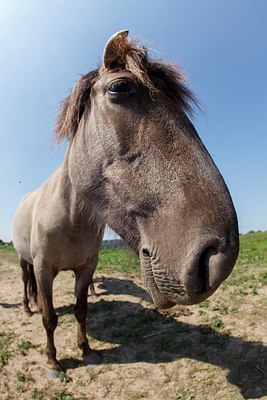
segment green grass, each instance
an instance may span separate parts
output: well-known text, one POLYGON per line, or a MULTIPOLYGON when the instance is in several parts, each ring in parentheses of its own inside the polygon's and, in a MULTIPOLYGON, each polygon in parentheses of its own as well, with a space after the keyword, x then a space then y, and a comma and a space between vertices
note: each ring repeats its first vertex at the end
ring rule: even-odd
POLYGON ((65 372, 61 371, 59 375, 59 379, 61 383, 67 383, 71 382, 71 379, 65 372))
POLYGON ((140 273, 140 264, 138 256, 129 249, 109 249, 107 250, 100 250, 99 259, 97 269, 98 271, 107 272, 132 273, 140 273))
POLYGON ((220 317, 216 316, 215 316, 213 317, 212 318, 212 328, 215 330, 223 329, 224 328, 224 324, 220 317))
POLYGON ((3 251, 14 252, 15 250, 12 242, 8 243, 6 243, 0 242, 0 252, 1 250, 3 251))
POLYGON ((0 367, 6 365, 11 354, 10 347, 14 339, 15 335, 11 333, 1 332, 0 333, 0 367))
POLYGON ((180 389, 176 394, 175 400, 193 400, 195 397, 194 393, 193 393, 188 389, 180 389))
POLYGON ((31 399, 34 400, 42 400, 44 399, 46 395, 45 391, 40 390, 36 389, 34 389, 31 394, 31 399))
POLYGON ((16 252, 13 246, 13 244, 4 244, 0 242, 0 259, 3 257, 5 260, 11 263, 17 263, 18 261, 18 257, 16 252))
POLYGON ((257 232, 255 233, 249 233, 245 235, 240 235, 240 250, 237 265, 248 265, 263 266, 267 266, 267 232, 257 232))
POLYGON ((64 389, 60 390, 59 390, 55 392, 54 392, 51 398, 53 400, 75 400, 75 397, 64 389))
POLYGON ((29 352, 30 349, 39 349, 40 345, 35 345, 29 341, 26 341, 22 340, 18 343, 18 347, 17 345, 20 354, 24 356, 27 356, 29 352))

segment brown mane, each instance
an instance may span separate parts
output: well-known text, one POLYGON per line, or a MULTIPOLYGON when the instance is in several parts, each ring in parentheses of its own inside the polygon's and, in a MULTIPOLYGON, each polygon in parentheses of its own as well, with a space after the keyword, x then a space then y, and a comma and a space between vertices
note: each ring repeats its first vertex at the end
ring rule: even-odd
MULTIPOLYGON (((147 49, 133 41, 129 42, 124 40, 118 50, 118 58, 111 67, 111 71, 116 72, 123 70, 128 70, 136 77, 141 84, 148 88, 151 94, 162 93, 169 99, 177 105, 179 109, 192 116, 194 105, 199 106, 196 98, 189 88, 185 84, 186 79, 183 73, 177 66, 149 58, 147 49)), ((80 121, 89 99, 91 88, 99 78, 106 70, 102 67, 91 71, 81 77, 74 87, 71 93, 61 104, 55 127, 55 139, 60 142, 64 139, 72 140, 77 130, 80 121)))
POLYGON ((66 99, 62 101, 56 122, 55 129, 55 139, 59 142, 66 139, 70 140, 75 134, 89 98, 91 89, 93 85, 96 81, 99 74, 99 70, 95 69, 84 75, 83 75, 75 85, 71 93, 66 99))

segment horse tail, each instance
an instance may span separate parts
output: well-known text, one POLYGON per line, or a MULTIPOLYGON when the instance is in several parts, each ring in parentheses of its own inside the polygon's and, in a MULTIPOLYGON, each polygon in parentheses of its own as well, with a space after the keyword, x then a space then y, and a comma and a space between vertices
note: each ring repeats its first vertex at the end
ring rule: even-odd
POLYGON ((35 275, 34 270, 34 268, 32 264, 28 263, 28 268, 29 280, 28 284, 29 284, 29 292, 30 298, 31 296, 36 304, 37 302, 37 284, 35 275))

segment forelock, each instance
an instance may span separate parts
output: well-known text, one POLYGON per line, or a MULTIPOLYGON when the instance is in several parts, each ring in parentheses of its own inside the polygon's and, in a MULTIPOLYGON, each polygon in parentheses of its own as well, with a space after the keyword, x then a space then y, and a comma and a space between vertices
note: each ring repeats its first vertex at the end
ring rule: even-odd
MULTIPOLYGON (((155 59, 149 57, 147 49, 135 41, 129 41, 125 39, 121 41, 117 49, 118 54, 118 58, 114 63, 110 65, 108 70, 110 72, 128 71, 132 73, 140 83, 148 89, 151 95, 163 94, 167 99, 176 104, 179 109, 187 114, 192 115, 194 106, 198 106, 198 102, 191 90, 187 87, 185 76, 181 69, 174 65, 155 59)), ((91 88, 100 77, 108 71, 105 68, 101 67, 90 72, 82 76, 76 84, 70 94, 61 104, 55 127, 55 137, 58 142, 64 139, 71 140, 75 134, 84 111, 87 105, 90 96, 91 88)))

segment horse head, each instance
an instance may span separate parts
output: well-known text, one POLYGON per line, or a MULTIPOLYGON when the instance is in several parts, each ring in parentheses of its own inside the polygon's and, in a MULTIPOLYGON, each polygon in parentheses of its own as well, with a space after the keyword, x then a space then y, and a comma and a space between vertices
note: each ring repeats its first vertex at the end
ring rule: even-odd
POLYGON ((147 49, 128 39, 128 31, 121 31, 111 37, 104 50, 103 62, 100 68, 82 76, 70 95, 63 103, 56 129, 58 139, 68 138, 70 142, 68 157, 69 172, 72 184, 79 195, 92 205, 98 217, 112 228, 139 254, 145 283, 156 306, 164 308, 177 304, 193 304, 204 300, 211 295, 231 272, 237 257, 239 244, 237 218, 229 192, 223 179, 189 119, 195 98, 186 85, 182 72, 176 67, 149 57, 147 49))

